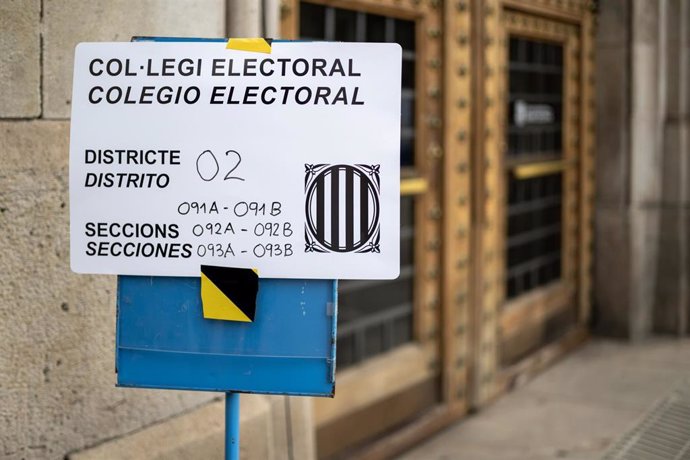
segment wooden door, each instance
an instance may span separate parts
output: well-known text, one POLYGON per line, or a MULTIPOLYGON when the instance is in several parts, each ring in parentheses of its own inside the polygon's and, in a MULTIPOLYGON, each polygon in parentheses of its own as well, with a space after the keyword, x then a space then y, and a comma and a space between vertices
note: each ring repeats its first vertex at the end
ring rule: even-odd
POLYGON ((591 64, 583 55, 591 45, 580 18, 573 19, 539 7, 539 3, 505 1, 484 22, 482 72, 487 78, 483 86, 486 96, 483 106, 483 138, 476 141, 477 155, 482 155, 475 192, 479 206, 479 222, 476 239, 480 261, 477 268, 476 341, 475 401, 480 404, 519 382, 520 377, 535 370, 584 337, 589 311, 589 271, 591 228, 591 135, 585 127, 590 116, 589 88, 583 75, 591 64))

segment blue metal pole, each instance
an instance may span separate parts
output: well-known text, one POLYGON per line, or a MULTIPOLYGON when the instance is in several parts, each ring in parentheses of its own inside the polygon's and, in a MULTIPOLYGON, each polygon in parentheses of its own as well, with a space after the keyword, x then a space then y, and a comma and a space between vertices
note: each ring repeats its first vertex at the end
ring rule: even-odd
POLYGON ((240 460, 239 450, 240 432, 240 397, 239 393, 231 392, 226 392, 225 415, 225 460, 240 460))

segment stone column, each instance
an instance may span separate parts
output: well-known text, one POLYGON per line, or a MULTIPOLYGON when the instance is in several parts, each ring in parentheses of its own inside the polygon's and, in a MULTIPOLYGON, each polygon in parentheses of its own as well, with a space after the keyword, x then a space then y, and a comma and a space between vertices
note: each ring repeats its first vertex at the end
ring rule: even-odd
POLYGON ((690 250, 688 242, 690 238, 690 219, 688 211, 690 203, 690 108, 690 3, 684 0, 669 0, 664 24, 666 43, 666 83, 665 88, 666 110, 663 128, 663 155, 661 184, 659 250, 659 260, 657 276, 656 305, 653 318, 655 331, 686 335, 690 329, 690 272, 689 268, 690 250))
POLYGON ((629 207, 628 191, 630 187, 630 91, 631 31, 629 26, 632 7, 630 0, 602 0, 599 4, 597 45, 597 71, 597 135, 595 240, 594 289, 594 319, 596 328, 603 333, 616 336, 629 336, 629 318, 631 308, 631 291, 629 207))
POLYGON ((240 38, 254 38, 258 37, 273 38, 279 38, 280 34, 279 27, 280 4, 279 0, 263 0, 259 1, 229 1, 227 8, 227 29, 229 36, 240 38))
POLYGON ((688 287, 690 283, 688 272, 688 65, 688 4, 682 0, 601 0, 600 5, 598 48, 598 138, 595 288, 596 330, 606 334, 641 339, 654 332, 688 333, 688 287))

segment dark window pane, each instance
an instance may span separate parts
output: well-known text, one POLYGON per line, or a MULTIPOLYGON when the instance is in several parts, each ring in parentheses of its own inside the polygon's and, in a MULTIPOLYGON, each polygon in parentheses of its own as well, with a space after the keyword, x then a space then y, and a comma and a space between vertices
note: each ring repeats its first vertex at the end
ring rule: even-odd
POLYGON ((308 38, 321 40, 325 38, 325 7, 321 5, 317 5, 308 3, 302 3, 300 6, 300 33, 302 38, 308 38))
POLYGON ((366 40, 369 42, 385 42, 385 26, 386 21, 385 17, 379 15, 367 14, 366 17, 366 40))
POLYGON ((401 140, 401 166, 410 166, 414 164, 414 138, 407 138, 401 140))
POLYGON ((395 40, 404 50, 415 51, 415 31, 414 22, 410 21, 400 20, 395 20, 395 40))
POLYGON ((506 288, 508 299, 513 298, 532 289, 542 286, 560 277, 560 259, 561 255, 562 187, 562 175, 558 173, 529 179, 518 179, 509 175, 507 187, 508 197, 507 254, 506 261, 507 267, 506 288))
POLYGON ((413 227, 412 227, 402 229, 401 240, 401 249, 400 260, 401 266, 412 265, 414 258, 414 243, 413 245, 414 234, 413 227))
POLYGON ((563 50, 562 46, 556 45, 552 45, 554 46, 555 60, 554 64, 557 66, 562 66, 563 64, 563 50))
POLYGON ((415 62, 411 60, 404 59, 402 65, 402 87, 408 89, 415 89, 415 62))
POLYGON ((401 126, 404 127, 414 128, 414 121, 415 103, 414 94, 410 94, 410 96, 408 97, 403 96, 401 107, 401 126))
POLYGON ((559 155, 562 148, 562 130, 563 78, 562 45, 514 37, 509 39, 509 96, 507 120, 508 124, 508 156, 550 154, 559 155))
POLYGON ((414 201, 411 197, 401 198, 400 211, 400 217, 403 228, 404 227, 408 226, 412 228, 414 221, 414 201))
POLYGON ((366 280, 362 281, 353 280, 341 281, 339 287, 339 318, 338 333, 339 337, 338 366, 342 368, 391 349, 396 346, 412 340, 412 291, 414 280, 414 199, 410 197, 401 197, 401 272, 398 279, 387 281, 366 280), (340 340, 346 338, 341 350, 340 340))
POLYGON ((544 57, 544 63, 548 65, 559 65, 559 63, 557 57, 557 50, 558 46, 550 45, 546 47, 544 57))
POLYGON ((384 342, 384 332, 382 326, 379 324, 365 329, 365 352, 366 356, 373 356, 381 353, 385 351, 384 342))
POLYGON ((398 346, 405 343, 412 341, 412 326, 411 315, 409 316, 403 316, 394 321, 394 331, 393 342, 392 346, 398 346))
POLYGON ((511 61, 515 61, 515 62, 519 60, 518 52, 519 48, 519 41, 514 39, 509 41, 509 60, 511 61))
POLYGON ((346 367, 350 365, 355 363, 355 338, 353 334, 338 337, 338 341, 336 349, 337 357, 337 367, 346 367))
POLYGON ((335 40, 348 42, 352 41, 356 41, 356 36, 357 14, 356 12, 350 10, 336 9, 335 14, 336 14, 335 27, 335 40))
POLYGON ((539 41, 527 40, 527 61, 536 64, 540 64, 542 61, 542 57, 543 43, 539 41))

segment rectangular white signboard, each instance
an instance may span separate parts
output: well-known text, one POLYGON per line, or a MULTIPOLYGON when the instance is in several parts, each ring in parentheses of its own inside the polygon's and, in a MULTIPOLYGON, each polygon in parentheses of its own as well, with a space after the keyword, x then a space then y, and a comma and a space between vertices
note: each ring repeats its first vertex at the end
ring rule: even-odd
POLYGON ((71 265, 74 272, 87 273, 169 276, 199 276, 201 264, 258 269, 262 278, 387 279, 399 276, 399 190, 401 49, 395 44, 273 42, 269 54, 227 49, 225 42, 137 42, 133 43, 82 43, 76 49, 73 90, 70 160, 71 265))

